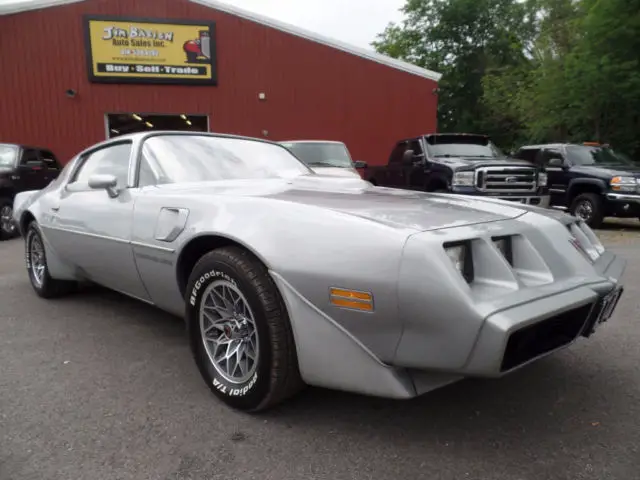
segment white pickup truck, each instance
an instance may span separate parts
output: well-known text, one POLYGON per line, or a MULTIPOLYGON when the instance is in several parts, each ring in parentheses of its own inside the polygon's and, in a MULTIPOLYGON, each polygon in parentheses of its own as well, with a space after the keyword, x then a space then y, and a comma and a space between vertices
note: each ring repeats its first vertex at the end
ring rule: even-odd
POLYGON ((281 141, 280 143, 298 158, 318 174, 334 176, 361 176, 356 169, 360 168, 366 168, 367 164, 363 161, 353 161, 350 154, 349 150, 343 142, 336 141, 314 140, 281 141))

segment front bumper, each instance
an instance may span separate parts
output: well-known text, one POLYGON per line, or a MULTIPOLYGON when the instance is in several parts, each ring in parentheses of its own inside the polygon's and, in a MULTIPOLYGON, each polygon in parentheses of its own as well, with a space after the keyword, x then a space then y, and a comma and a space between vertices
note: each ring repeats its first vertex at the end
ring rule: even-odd
POLYGON ((465 375, 474 376, 497 377, 522 367, 542 357, 569 346, 582 336, 587 337, 591 336, 597 328, 611 317, 623 292, 623 287, 614 287, 601 296, 585 286, 577 289, 504 311, 493 315, 486 320, 467 365, 463 370, 465 375), (532 311, 541 313, 531 316, 532 311))
POLYGON ((606 193, 607 204, 606 206, 607 214, 619 217, 634 218, 640 216, 640 195, 633 194, 613 193, 606 193))
POLYGON ((579 287, 495 313, 486 319, 478 337, 476 344, 463 371, 465 375, 494 377, 503 375, 530 363, 542 357, 569 346, 581 337, 589 337, 612 316, 625 289, 620 282, 626 266, 626 261, 606 250, 603 255, 594 263, 594 270, 603 278, 601 282, 579 287))

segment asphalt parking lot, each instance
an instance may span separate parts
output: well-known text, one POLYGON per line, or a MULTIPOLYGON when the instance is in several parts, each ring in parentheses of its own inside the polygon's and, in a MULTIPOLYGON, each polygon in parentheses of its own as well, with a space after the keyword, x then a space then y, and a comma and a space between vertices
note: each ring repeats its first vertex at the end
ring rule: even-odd
POLYGON ((278 409, 256 417, 240 414, 217 402, 200 377, 191 359, 181 321, 115 293, 96 290, 54 301, 41 300, 32 292, 23 265, 23 249, 21 239, 0 243, 0 480, 233 479, 373 479, 593 480, 640 479, 640 281, 640 223, 631 221, 625 229, 616 224, 599 233, 608 245, 628 259, 625 294, 613 318, 594 337, 499 381, 466 380, 414 400, 397 402, 311 388, 278 409))

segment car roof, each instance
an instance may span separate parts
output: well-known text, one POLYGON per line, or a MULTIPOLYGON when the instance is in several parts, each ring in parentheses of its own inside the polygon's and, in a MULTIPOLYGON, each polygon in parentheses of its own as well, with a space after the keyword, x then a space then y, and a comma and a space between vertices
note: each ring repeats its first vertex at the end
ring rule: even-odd
POLYGON ((239 139, 260 142, 284 147, 277 142, 272 141, 255 137, 237 135, 220 133, 176 130, 152 130, 148 131, 138 132, 121 135, 91 145, 75 154, 74 157, 81 156, 91 151, 104 147, 128 141, 135 143, 141 142, 148 138, 165 135, 176 136, 203 136, 215 138, 222 138, 239 139))
POLYGON ((344 142, 329 140, 288 140, 286 141, 280 141, 279 143, 281 144, 288 143, 305 144, 318 143, 333 144, 344 145, 344 142))
POLYGON ((49 152, 53 152, 50 148, 37 146, 36 145, 24 144, 9 142, 0 142, 0 145, 12 146, 17 147, 23 149, 27 149, 44 150, 49 152))

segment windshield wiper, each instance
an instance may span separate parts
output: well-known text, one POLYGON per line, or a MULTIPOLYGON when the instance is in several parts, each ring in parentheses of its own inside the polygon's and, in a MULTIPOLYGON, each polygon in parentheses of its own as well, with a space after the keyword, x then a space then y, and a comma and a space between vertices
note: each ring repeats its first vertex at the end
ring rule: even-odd
POLYGON ((342 167, 331 163, 325 162, 310 162, 306 164, 309 166, 317 166, 336 167, 342 167))

